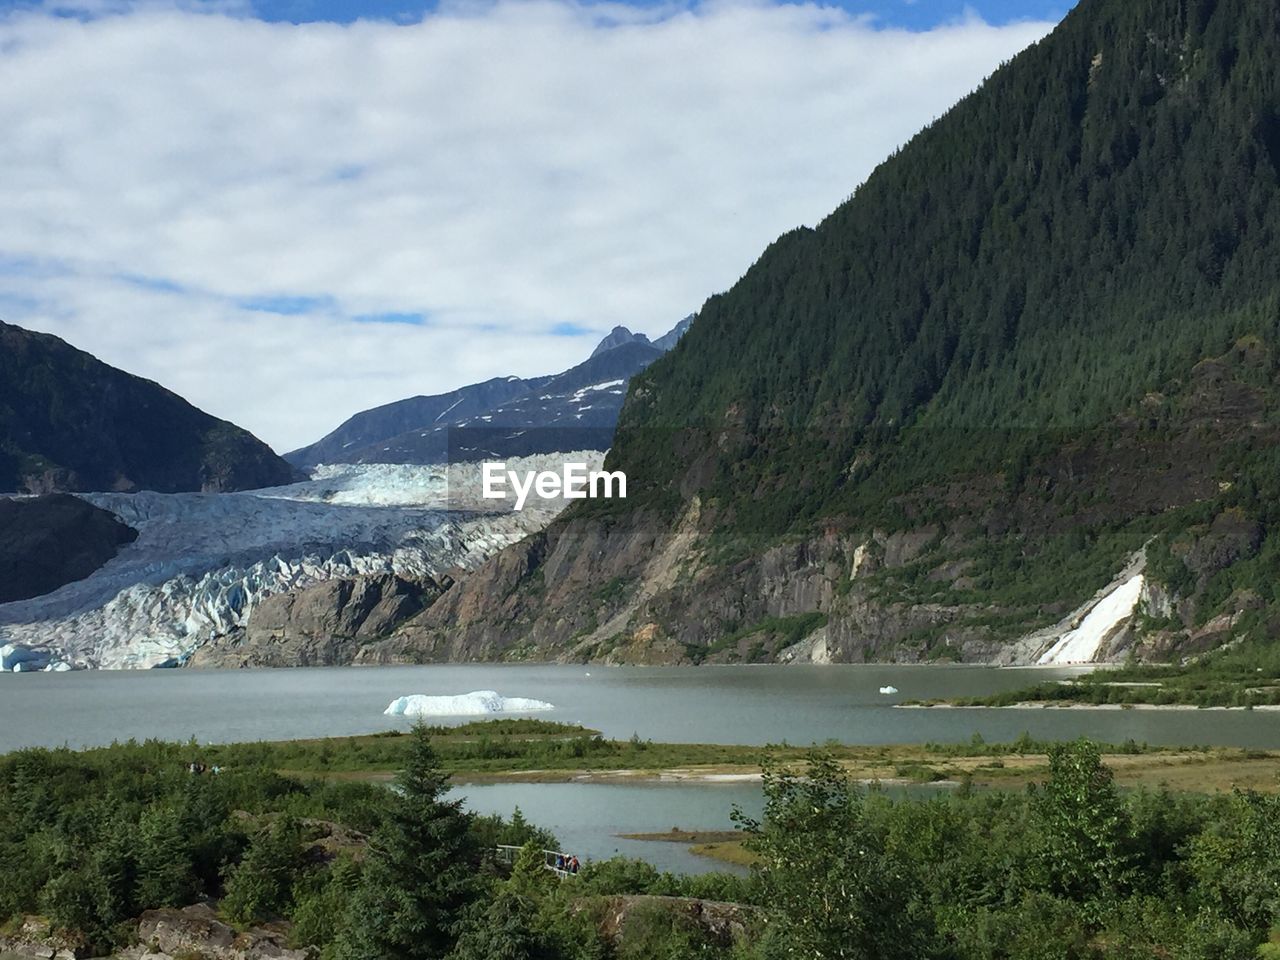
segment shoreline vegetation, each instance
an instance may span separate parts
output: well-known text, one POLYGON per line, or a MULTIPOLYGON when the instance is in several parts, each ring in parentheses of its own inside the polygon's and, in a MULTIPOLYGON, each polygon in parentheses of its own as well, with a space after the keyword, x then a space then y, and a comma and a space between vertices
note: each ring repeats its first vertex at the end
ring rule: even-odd
MULTIPOLYGON (((964 742, 888 745, 809 744, 739 745, 655 742, 637 737, 616 741, 579 725, 536 719, 501 719, 425 727, 441 770, 458 786, 500 783, 692 783, 709 785, 764 781, 766 769, 800 770, 818 749, 851 781, 861 786, 1020 789, 1048 775, 1050 755, 1058 741, 1034 739, 1027 734, 1007 743, 987 743, 979 734, 964 742)), ((281 776, 336 784, 390 782, 399 774, 413 743, 411 732, 394 729, 362 736, 204 745, 154 742, 141 745, 183 766, 192 763, 223 769, 268 769, 281 776)), ((1119 786, 1209 793, 1239 789, 1280 792, 1280 751, 1208 746, 1159 746, 1133 741, 1096 745, 1119 786)), ((129 744, 74 751, 62 749, 52 752, 104 758, 129 744)))
POLYGON ((891 746, 671 744, 607 739, 586 728, 534 719, 507 719, 331 739, 213 745, 151 741, 80 750, 32 748, 0 756, 0 947, 40 955, 186 958, 194 929, 224 939, 252 960, 369 960, 397 956, 489 960, 516 942, 521 960, 640 960, 655 956, 769 960, 801 940, 808 956, 825 956, 855 933, 868 939, 864 957, 953 960, 1033 956, 1018 949, 992 954, 992 945, 1066 941, 1080 944, 1079 958, 1161 955, 1166 944, 1195 944, 1194 960, 1250 955, 1276 928, 1275 910, 1257 906, 1280 881, 1280 751, 1032 740, 891 746), (587 861, 580 872, 559 882, 546 868, 546 851, 563 849, 556 837, 523 817, 475 816, 447 794, 450 783, 504 777, 522 781, 694 777, 709 783, 759 779, 765 804, 760 820, 733 811, 734 830, 701 830, 695 823, 629 838, 689 845, 692 852, 749 870, 685 876, 661 873, 641 859, 587 861), (514 864, 496 862, 495 845, 523 847, 514 864), (849 928, 841 917, 877 918, 875 929, 849 928), (936 791, 877 789, 892 784, 949 786, 936 791), (426 932, 434 943, 428 955, 411 952, 426 932), (837 894, 838 910, 820 906, 837 894))
POLYGON ((902 707, 934 707, 1057 708, 1074 707, 1100 709, 1227 709, 1280 711, 1280 646, 1267 642, 1220 649, 1181 664, 1133 663, 1101 668, 1067 680, 1048 681, 987 696, 906 702, 902 707))

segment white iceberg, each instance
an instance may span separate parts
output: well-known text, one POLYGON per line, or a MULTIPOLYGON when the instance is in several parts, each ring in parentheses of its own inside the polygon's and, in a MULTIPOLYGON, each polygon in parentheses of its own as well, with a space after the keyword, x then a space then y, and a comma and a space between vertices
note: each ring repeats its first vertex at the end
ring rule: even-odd
POLYGON ((457 695, 432 696, 428 695, 409 695, 394 699, 383 713, 389 716, 479 716, 501 713, 517 713, 552 710, 556 708, 553 704, 535 699, 502 696, 494 691, 486 690, 457 695))
POLYGON ((895 686, 889 685, 879 687, 879 693, 883 695, 889 695, 896 694, 900 691, 895 686))
POLYGON ((0 647, 0 670, 16 672, 27 672, 41 670, 50 662, 52 655, 49 651, 33 649, 23 644, 7 643, 0 647))

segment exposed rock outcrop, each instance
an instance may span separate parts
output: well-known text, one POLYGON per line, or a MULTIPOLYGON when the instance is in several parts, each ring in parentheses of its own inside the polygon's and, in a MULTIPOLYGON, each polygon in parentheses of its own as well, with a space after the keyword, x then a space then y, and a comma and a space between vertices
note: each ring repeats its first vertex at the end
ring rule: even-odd
POLYGON ((8 932, 0 932, 0 954, 13 954, 19 957, 43 960, 76 960, 81 957, 88 956, 88 952, 78 940, 56 933, 49 921, 42 917, 28 916, 10 928, 8 932))
POLYGON ((139 920, 138 931, 139 945, 122 955, 129 960, 171 960, 175 958, 200 957, 206 960, 308 960, 308 951, 288 948, 288 924, 276 924, 239 931, 218 919, 213 909, 204 903, 179 909, 163 909, 146 911, 139 920))
POLYGON ((388 636, 396 626, 431 604, 441 594, 442 586, 429 578, 410 580, 392 575, 326 581, 307 588, 266 597, 253 611, 245 627, 200 648, 192 659, 191 666, 316 666, 366 661, 365 649, 388 636))
POLYGON ((755 907, 735 903, 689 898, 645 895, 618 895, 580 902, 575 909, 591 914, 595 919, 601 935, 615 944, 625 942, 630 926, 646 915, 662 915, 696 933, 708 944, 723 948, 729 948, 743 941, 759 912, 755 907))

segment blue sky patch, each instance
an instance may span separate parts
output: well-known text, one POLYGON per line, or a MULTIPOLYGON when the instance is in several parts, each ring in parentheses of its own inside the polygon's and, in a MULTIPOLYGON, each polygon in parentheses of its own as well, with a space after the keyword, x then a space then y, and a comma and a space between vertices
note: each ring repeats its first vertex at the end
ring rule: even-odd
POLYGON ((426 317, 423 313, 400 312, 387 312, 353 316, 351 319, 356 322, 365 323, 402 324, 420 326, 428 322, 426 317))
POLYGON ((285 315, 297 315, 311 313, 333 308, 334 304, 332 297, 287 296, 269 295, 265 296, 238 299, 235 304, 244 310, 285 315))
MULTIPOLYGON (((923 30, 963 18, 971 11, 993 25, 1023 20, 1060 20, 1073 4, 1070 0, 827 0, 827 4, 841 7, 856 15, 870 15, 880 25, 923 30)), ((349 22, 359 19, 372 19, 406 23, 417 22, 436 9, 437 3, 421 0, 253 0, 253 9, 261 19, 296 23, 320 21, 349 22)), ((660 5, 652 0, 629 0, 628 6, 648 8, 660 5)))
MULTIPOLYGON (((923 30, 961 19, 971 12, 996 25, 1025 20, 1060 20, 1074 4, 1073 0, 819 0, 825 5, 838 6, 856 15, 869 15, 878 25, 923 30)), ((257 18, 270 22, 308 23, 313 22, 349 23, 358 20, 376 20, 412 24, 435 12, 439 4, 433 0, 249 0, 249 8, 257 18)), ((92 19, 94 8, 79 4, 41 4, 25 0, 0 0, 0 13, 42 7, 46 12, 78 19, 92 19)), ((188 0, 188 6, 224 10, 226 5, 220 0, 188 0)), ((665 0, 626 0, 628 6, 647 8, 665 5, 665 0)), ((104 9, 111 10, 114 5, 108 3, 104 9)))

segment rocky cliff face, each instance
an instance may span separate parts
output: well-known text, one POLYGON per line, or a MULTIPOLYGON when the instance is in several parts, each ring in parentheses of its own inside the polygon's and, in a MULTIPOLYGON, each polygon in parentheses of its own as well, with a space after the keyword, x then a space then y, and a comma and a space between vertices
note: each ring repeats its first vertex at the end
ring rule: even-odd
POLYGON ((138 533, 110 513, 72 496, 58 494, 19 500, 0 498, 0 603, 26 599, 48 593, 66 584, 87 577, 114 556, 122 546, 135 540, 138 533))
POLYGON ((286 484, 297 478, 295 471, 264 444, 240 428, 210 416, 159 385, 114 368, 56 338, 0 322, 0 492, 111 491, 153 490, 223 492, 286 484))
POLYGON ((324 666, 377 660, 379 643, 398 625, 431 604, 444 588, 429 577, 412 581, 393 575, 376 576, 325 581, 305 589, 269 596, 253 609, 246 625, 198 649, 189 664, 196 667, 303 666, 324 666))

